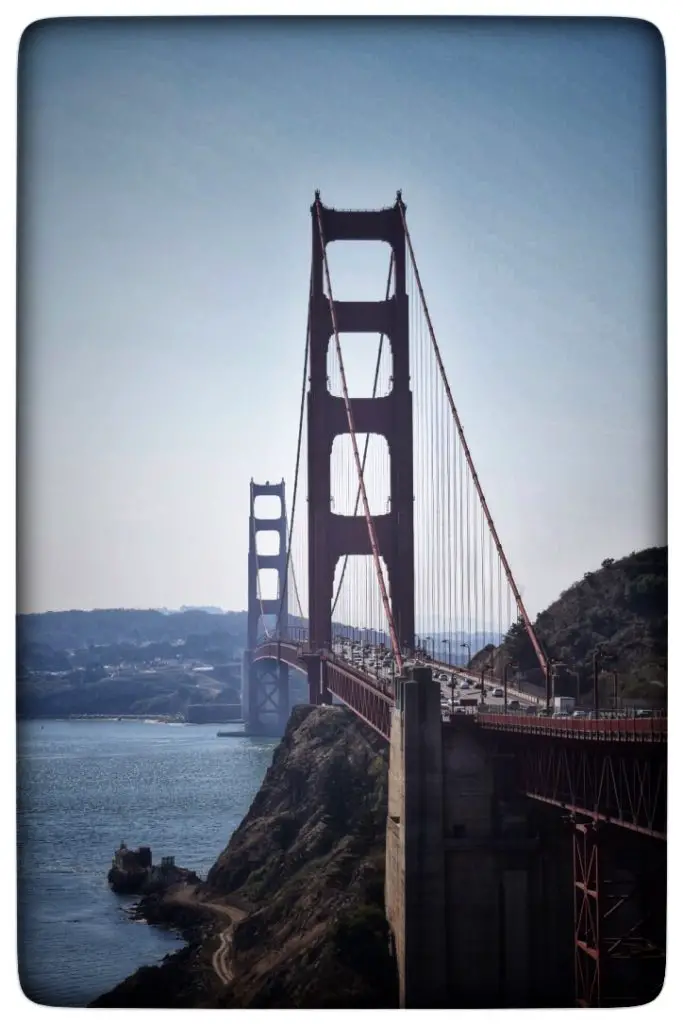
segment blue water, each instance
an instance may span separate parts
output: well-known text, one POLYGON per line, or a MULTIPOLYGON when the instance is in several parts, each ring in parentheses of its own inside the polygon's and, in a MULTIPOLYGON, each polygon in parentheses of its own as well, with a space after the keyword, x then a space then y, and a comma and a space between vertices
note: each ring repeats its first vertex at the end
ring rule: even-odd
POLYGON ((18 731, 18 852, 19 972, 24 993, 34 1001, 53 1006, 84 1006, 142 965, 157 963, 184 943, 177 935, 129 919, 126 912, 136 901, 114 895, 105 883, 113 852, 123 838, 129 846, 150 845, 155 863, 164 855, 174 855, 178 865, 196 870, 203 878, 247 811, 271 761, 276 740, 247 738, 217 738, 218 725, 169 725, 122 722, 50 721, 20 723, 18 731))

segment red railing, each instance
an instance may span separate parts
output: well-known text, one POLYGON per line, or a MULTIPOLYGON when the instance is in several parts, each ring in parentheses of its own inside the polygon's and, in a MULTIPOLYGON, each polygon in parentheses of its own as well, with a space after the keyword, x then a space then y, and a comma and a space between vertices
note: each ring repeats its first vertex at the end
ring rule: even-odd
POLYGON ((482 728, 585 740, 606 740, 614 742, 665 742, 667 738, 667 717, 638 718, 551 718, 514 714, 499 714, 487 712, 477 714, 477 722, 482 728))
POLYGON ((340 663, 326 658, 325 669, 326 684, 330 693, 347 705, 353 712, 388 742, 390 738, 391 712, 394 702, 393 692, 390 686, 380 686, 377 681, 349 667, 347 663, 340 663))

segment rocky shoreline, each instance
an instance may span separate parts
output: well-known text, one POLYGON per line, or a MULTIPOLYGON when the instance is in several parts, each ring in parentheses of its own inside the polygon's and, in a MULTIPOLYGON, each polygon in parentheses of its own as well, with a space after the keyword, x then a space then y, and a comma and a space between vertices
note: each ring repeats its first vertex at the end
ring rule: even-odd
POLYGON ((390 955, 383 896, 387 782, 387 753, 378 738, 345 708, 297 706, 252 806, 209 872, 205 882, 174 884, 143 896, 132 915, 155 926, 175 929, 187 940, 186 948, 168 955, 158 967, 143 967, 90 1005, 96 1007, 163 1008, 393 1008, 398 1006, 396 970, 390 955))

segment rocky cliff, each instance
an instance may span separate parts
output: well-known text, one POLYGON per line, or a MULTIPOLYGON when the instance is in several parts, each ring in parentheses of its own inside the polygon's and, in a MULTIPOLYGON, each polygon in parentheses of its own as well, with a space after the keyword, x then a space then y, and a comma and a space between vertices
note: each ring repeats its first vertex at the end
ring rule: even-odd
POLYGON ((189 934, 190 946, 157 968, 144 968, 95 1004, 101 1006, 180 1006, 249 1008, 376 1008, 397 1006, 396 969, 388 951, 388 933, 384 913, 384 852, 387 788, 387 750, 379 738, 342 707, 295 707, 263 783, 247 815, 211 869, 206 882, 182 895, 182 920, 167 900, 161 911, 157 902, 150 918, 186 927, 193 919, 205 922, 189 934), (199 916, 192 919, 192 901, 199 916))

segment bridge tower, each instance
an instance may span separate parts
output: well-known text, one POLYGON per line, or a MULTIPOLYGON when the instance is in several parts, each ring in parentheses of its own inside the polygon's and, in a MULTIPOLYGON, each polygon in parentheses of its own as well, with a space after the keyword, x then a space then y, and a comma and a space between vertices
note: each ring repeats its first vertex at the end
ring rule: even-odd
MULTIPOLYGON (((350 399, 356 432, 384 435, 390 452, 390 512, 373 517, 379 549, 387 568, 390 599, 400 647, 414 646, 413 443, 412 410, 409 370, 409 325, 406 286, 406 244, 399 196, 394 207, 371 211, 345 211, 320 206, 325 245, 340 240, 385 241, 393 251, 395 294, 385 302, 334 301, 339 332, 384 334, 391 344, 393 388, 386 397, 350 399)), ((315 203, 312 207, 312 282, 310 300, 310 384, 308 402, 309 627, 311 653, 331 645, 334 574, 337 561, 345 555, 372 555, 365 515, 345 516, 331 512, 331 456, 334 437, 349 432, 344 400, 329 393, 327 378, 327 356, 334 333, 330 305, 323 287, 323 255, 315 203)), ((312 704, 326 699, 312 658, 309 686, 312 704)))
POLYGON ((259 640, 259 622, 266 616, 275 618, 275 625, 269 630, 279 640, 287 636, 288 613, 286 575, 287 563, 287 527, 284 479, 279 483, 256 484, 252 479, 250 486, 250 508, 249 525, 247 649, 244 656, 242 698, 244 719, 250 731, 280 735, 283 731, 289 715, 289 687, 288 668, 285 663, 268 660, 254 661, 254 653, 259 640), (275 569, 278 575, 278 585, 276 598, 260 599, 258 575, 260 569, 275 569), (261 496, 273 496, 280 499, 280 514, 273 518, 257 517, 255 513, 256 499, 261 496), (274 554, 259 554, 257 550, 257 533, 266 531, 278 532, 279 541, 278 552, 274 554))

